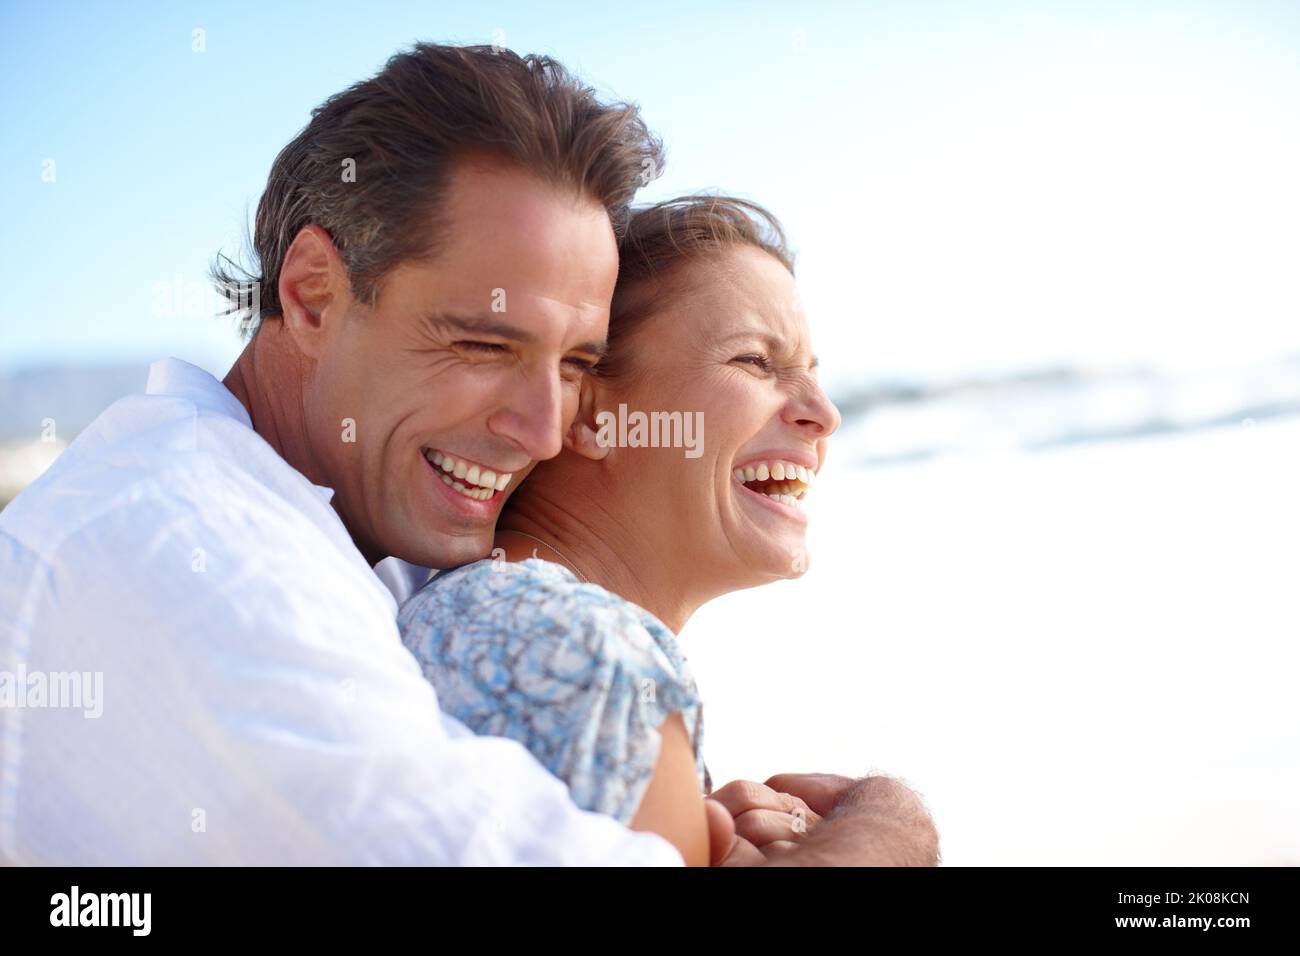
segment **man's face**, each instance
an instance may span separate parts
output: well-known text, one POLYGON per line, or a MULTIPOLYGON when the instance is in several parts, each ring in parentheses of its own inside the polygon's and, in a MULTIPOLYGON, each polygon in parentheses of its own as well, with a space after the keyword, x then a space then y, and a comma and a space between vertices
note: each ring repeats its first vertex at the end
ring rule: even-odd
POLYGON ((443 239, 435 258, 404 263, 384 278, 375 307, 354 302, 327 343, 304 398, 311 452, 335 493, 334 504, 361 550, 371 562, 392 554, 422 566, 450 567, 487 555, 501 505, 537 461, 555 456, 576 412, 581 378, 603 349, 617 269, 617 247, 608 217, 601 204, 552 186, 513 166, 484 163, 458 166, 439 212, 443 239))

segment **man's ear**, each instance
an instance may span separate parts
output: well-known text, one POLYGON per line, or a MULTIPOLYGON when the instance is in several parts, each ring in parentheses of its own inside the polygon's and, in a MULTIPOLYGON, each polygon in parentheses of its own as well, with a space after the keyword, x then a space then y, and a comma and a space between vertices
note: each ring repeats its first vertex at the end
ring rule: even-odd
POLYGON ((604 390, 598 378, 590 373, 583 377, 580 387, 580 399, 577 413, 563 440, 564 446, 578 454, 595 461, 602 460, 609 454, 610 446, 607 437, 611 429, 602 425, 602 419, 612 413, 596 411, 598 399, 604 390))
POLYGON ((320 226, 312 224, 302 228, 295 237, 286 253, 279 276, 278 289, 283 325, 303 354, 316 359, 324 352, 326 340, 335 330, 336 322, 330 321, 343 313, 350 302, 350 287, 345 266, 330 235, 320 226))

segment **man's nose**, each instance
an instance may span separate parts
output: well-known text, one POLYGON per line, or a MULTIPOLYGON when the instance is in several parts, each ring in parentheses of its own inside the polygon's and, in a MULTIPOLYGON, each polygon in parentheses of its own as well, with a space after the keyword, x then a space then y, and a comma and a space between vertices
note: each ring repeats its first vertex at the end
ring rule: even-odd
POLYGON ((563 420, 564 411, 563 390, 558 370, 537 369, 526 374, 489 422, 490 430, 515 444, 533 460, 544 460, 554 457, 561 450, 564 433, 570 423, 563 420))

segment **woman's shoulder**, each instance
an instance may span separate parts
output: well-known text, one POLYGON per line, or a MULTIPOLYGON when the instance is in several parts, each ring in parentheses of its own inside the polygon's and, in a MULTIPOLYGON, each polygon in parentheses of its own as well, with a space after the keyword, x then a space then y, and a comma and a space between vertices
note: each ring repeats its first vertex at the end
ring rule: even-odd
POLYGON ((564 566, 537 559, 519 562, 481 561, 435 577, 403 606, 399 619, 403 640, 436 688, 441 706, 475 732, 518 739, 553 773, 569 784, 579 805, 630 820, 653 770, 659 745, 658 728, 671 713, 681 711, 695 750, 703 787, 711 786, 700 755, 702 707, 696 684, 670 630, 647 611, 600 586, 582 582, 564 566))
MULTIPOLYGON (((566 567, 537 557, 515 562, 494 556, 435 573, 407 603, 467 604, 485 597, 500 599, 525 595, 535 601, 573 594, 581 588, 582 582, 566 567)), ((595 587, 595 591, 612 598, 616 596, 602 588, 595 587)))
POLYGON ((405 627, 418 624, 434 625, 440 630, 472 631, 479 639, 491 637, 532 641, 545 636, 581 643, 587 651, 613 654, 657 648, 675 665, 680 658, 673 633, 647 611, 599 585, 582 582, 568 568, 553 562, 533 558, 518 562, 485 559, 436 575, 402 606, 398 622, 405 627))

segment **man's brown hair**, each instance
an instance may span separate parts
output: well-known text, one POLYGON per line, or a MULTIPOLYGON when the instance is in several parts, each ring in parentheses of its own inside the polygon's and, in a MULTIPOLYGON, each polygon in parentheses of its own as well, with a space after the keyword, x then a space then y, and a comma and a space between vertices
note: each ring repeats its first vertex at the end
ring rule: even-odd
POLYGON ((621 234, 634 192, 659 174, 662 166, 662 143, 648 131, 635 105, 605 103, 554 59, 485 46, 458 47, 422 43, 391 58, 379 74, 332 96, 313 111, 311 121, 276 157, 257 210, 252 245, 257 271, 244 270, 222 254, 213 263, 212 275, 233 306, 245 333, 254 334, 262 319, 281 315, 277 283, 287 250, 300 229, 314 223, 329 232, 347 268, 354 296, 373 305, 382 276, 406 260, 433 255, 449 237, 444 232, 431 239, 428 224, 437 221, 437 207, 457 158, 484 153, 509 160, 555 184, 602 203, 617 234, 621 234))
POLYGON ((609 349, 597 370, 607 376, 620 376, 629 369, 628 336, 651 315, 664 309, 675 296, 686 292, 673 273, 680 263, 714 257, 736 246, 751 246, 769 254, 794 275, 794 259, 781 224, 772 213, 752 201, 724 195, 698 194, 678 197, 634 210, 621 237, 619 273, 611 310, 608 339, 609 349))

